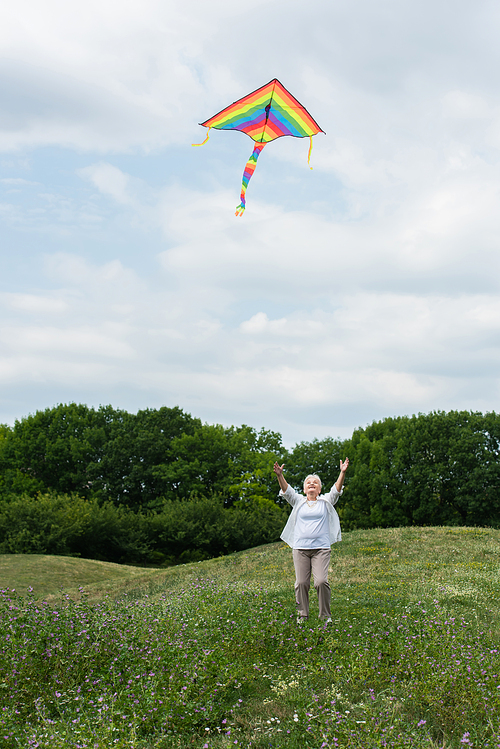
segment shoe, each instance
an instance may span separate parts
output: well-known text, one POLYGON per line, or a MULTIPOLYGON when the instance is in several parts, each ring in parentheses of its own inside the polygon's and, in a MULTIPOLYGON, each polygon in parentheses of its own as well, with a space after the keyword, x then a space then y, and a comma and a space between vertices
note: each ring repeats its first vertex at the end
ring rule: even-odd
POLYGON ((306 617, 299 615, 297 617, 297 624, 301 624, 307 621, 307 617, 306 617))

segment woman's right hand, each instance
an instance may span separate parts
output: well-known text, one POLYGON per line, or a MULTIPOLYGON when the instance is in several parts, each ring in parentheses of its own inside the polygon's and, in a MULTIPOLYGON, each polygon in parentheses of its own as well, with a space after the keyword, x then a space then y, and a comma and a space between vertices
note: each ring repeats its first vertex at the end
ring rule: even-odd
POLYGON ((284 464, 281 466, 279 466, 278 462, 275 462, 274 465, 273 469, 278 478, 283 475, 284 464))

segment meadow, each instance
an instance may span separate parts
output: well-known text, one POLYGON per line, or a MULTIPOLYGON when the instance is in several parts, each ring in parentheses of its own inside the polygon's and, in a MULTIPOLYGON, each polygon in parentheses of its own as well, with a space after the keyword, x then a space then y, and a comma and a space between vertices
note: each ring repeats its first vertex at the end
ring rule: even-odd
POLYGON ((15 555, 0 557, 1 578, 10 582, 1 593, 0 666, 0 744, 1 748, 88 749, 115 747, 122 749, 211 749, 248 748, 327 749, 391 747, 434 748, 500 748, 500 542, 500 531, 477 528, 408 528, 349 532, 331 551, 332 624, 319 622, 314 590, 309 622, 297 626, 294 605, 292 552, 280 542, 214 559, 160 570, 140 570, 64 558, 15 555), (58 564, 67 571, 57 576, 58 564))

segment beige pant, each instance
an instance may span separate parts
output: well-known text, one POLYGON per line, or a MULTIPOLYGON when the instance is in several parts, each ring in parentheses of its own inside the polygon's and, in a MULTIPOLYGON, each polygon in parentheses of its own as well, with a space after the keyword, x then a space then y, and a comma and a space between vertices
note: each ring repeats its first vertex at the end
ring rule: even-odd
POLYGON ((319 619, 326 619, 331 616, 330 606, 331 592, 328 580, 328 571, 331 554, 331 549, 293 549, 293 558, 296 578, 295 587, 296 602, 299 616, 309 617, 309 594, 311 571, 314 577, 314 586, 318 594, 319 608, 319 619))

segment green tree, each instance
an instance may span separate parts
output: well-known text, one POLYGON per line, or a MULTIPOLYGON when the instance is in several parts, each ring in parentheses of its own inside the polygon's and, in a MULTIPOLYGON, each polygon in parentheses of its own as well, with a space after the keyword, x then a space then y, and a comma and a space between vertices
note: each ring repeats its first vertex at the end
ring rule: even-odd
POLYGON ((394 457, 394 472, 401 484, 404 509, 410 523, 423 525, 439 524, 478 525, 491 524, 496 525, 500 519, 500 417, 492 413, 484 415, 480 413, 452 411, 413 416, 401 425, 398 448, 394 457))
POLYGON ((328 437, 321 440, 315 439, 311 442, 302 442, 296 445, 289 453, 285 466, 286 480, 297 490, 302 490, 304 479, 311 474, 318 474, 325 490, 329 490, 338 477, 340 459, 345 459, 344 449, 344 441, 328 437))
POLYGON ((285 459, 286 452, 282 444, 282 439, 279 433, 263 429, 259 431, 243 424, 240 428, 232 427, 226 430, 229 449, 229 472, 226 491, 227 503, 239 501, 241 508, 259 498, 277 501, 276 479, 273 470, 275 460, 281 461, 285 459))
POLYGON ((398 443, 398 430, 402 418, 388 418, 362 429, 355 430, 351 439, 344 443, 345 451, 350 460, 347 484, 342 503, 340 513, 343 525, 346 529, 378 527, 391 527, 405 525, 409 522, 401 508, 400 483, 394 478, 392 469, 394 453, 398 443))
POLYGON ((33 495, 40 491, 53 490, 59 493, 78 492, 87 497, 90 492, 88 465, 102 456, 106 442, 105 409, 95 410, 81 404, 70 403, 41 411, 15 422, 14 427, 5 434, 0 446, 0 467, 4 480, 4 491, 15 494, 26 493, 33 495))
POLYGON ((287 516, 285 511, 266 499, 254 501, 252 510, 236 508, 226 508, 222 497, 212 496, 210 497, 193 497, 187 500, 168 500, 148 519, 150 539, 158 561, 170 563, 193 561, 221 555, 278 540, 287 516))
POLYGON ((500 417, 493 413, 441 412, 386 419, 354 432, 352 438, 344 444, 351 461, 341 516, 344 528, 385 527, 407 525, 465 524, 478 525, 498 525, 500 521, 500 417))
POLYGON ((117 503, 136 507, 153 505, 170 488, 159 480, 158 467, 173 461, 172 440, 185 433, 192 433, 201 422, 178 408, 147 409, 135 415, 103 405, 98 410, 73 403, 40 411, 16 422, 12 430, 7 430, 0 441, 0 469, 3 482, 0 486, 4 494, 29 494, 33 496, 38 492, 77 493, 84 497, 95 496, 101 501, 110 499, 117 503))
POLYGON ((259 432, 247 426, 225 428, 221 425, 206 425, 201 425, 191 434, 184 433, 172 441, 173 460, 168 464, 157 467, 157 475, 164 488, 163 496, 168 499, 185 498, 195 494, 213 494, 223 497, 226 506, 230 506, 238 499, 248 500, 255 496, 274 497, 276 493, 273 479, 272 466, 275 460, 279 458, 283 451, 280 434, 263 429, 259 432))
POLYGON ((158 409, 148 409, 140 411, 135 415, 121 412, 118 418, 112 419, 106 447, 99 459, 89 466, 89 473, 92 483, 92 493, 102 500, 109 498, 115 502, 133 507, 143 506, 153 508, 165 497, 173 497, 172 487, 165 468, 176 460, 175 440, 183 436, 188 437, 201 427, 201 422, 188 414, 178 407, 162 407, 158 409))

